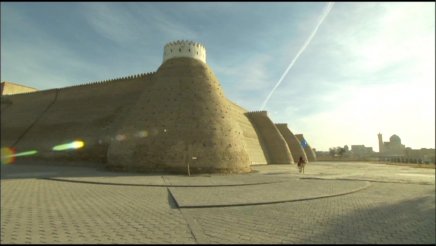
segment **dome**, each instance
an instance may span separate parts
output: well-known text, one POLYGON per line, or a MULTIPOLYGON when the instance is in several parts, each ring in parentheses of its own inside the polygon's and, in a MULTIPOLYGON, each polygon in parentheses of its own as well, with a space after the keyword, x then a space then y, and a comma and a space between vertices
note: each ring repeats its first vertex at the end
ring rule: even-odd
POLYGON ((390 142, 401 143, 401 141, 400 137, 394 134, 394 136, 393 134, 390 138, 390 142))

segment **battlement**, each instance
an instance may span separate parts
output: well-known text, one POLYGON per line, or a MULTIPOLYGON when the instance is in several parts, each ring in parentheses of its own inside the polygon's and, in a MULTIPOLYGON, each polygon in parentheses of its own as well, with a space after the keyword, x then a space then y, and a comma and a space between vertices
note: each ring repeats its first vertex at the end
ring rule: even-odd
POLYGON ((2 83, 1 81, 1 95, 13 95, 20 94, 24 93, 37 91, 37 89, 32 87, 27 86, 20 84, 15 83, 7 81, 3 81, 2 83))
POLYGON ((250 111, 245 113, 249 115, 254 115, 258 114, 259 115, 263 115, 267 116, 267 111, 264 110, 260 111, 250 111))
POLYGON ((83 83, 78 81, 52 89, 10 96, 1 96, 1 146, 14 147, 19 152, 35 149, 39 152, 33 156, 28 156, 29 160, 55 160, 61 165, 67 161, 81 161, 103 165, 111 170, 148 172, 201 173, 221 172, 226 173, 250 172, 250 164, 290 164, 294 162, 293 152, 295 148, 296 158, 303 156, 309 147, 304 148, 284 123, 275 125, 265 110, 250 112, 225 97, 220 83, 210 66, 206 62, 206 49, 202 44, 183 40, 169 43, 164 46, 164 62, 155 72, 135 74, 113 78, 106 75, 107 79, 83 83), (86 144, 76 151, 54 151, 52 147, 78 139, 86 144))
POLYGON ((286 123, 275 123, 276 126, 282 126, 287 127, 288 124, 286 123))
POLYGON ((141 78, 145 77, 150 76, 156 73, 157 72, 150 72, 146 73, 143 73, 131 75, 123 77, 115 78, 106 80, 90 82, 88 83, 80 84, 67 87, 59 88, 61 89, 65 89, 75 87, 83 86, 98 85, 104 84, 112 82, 116 82, 118 81, 134 79, 141 78))
POLYGON ((33 91, 25 92, 17 94, 5 95, 1 95, 2 98, 11 98, 20 97, 25 95, 34 94, 39 94, 43 95, 44 94, 48 94, 54 91, 59 90, 59 88, 53 88, 51 89, 43 90, 33 91))
POLYGON ((62 90, 72 88, 90 86, 101 85, 108 84, 112 82, 117 82, 121 81, 126 80, 141 78, 154 75, 157 72, 150 72, 146 73, 143 73, 131 75, 123 77, 115 78, 106 80, 89 82, 88 83, 78 84, 66 87, 49 89, 47 90, 41 90, 37 91, 25 92, 19 94, 7 95, 2 95, 2 97, 14 97, 17 95, 36 94, 34 93, 41 94, 54 91, 55 90, 62 90))
POLYGON ((187 57, 196 59, 206 63, 206 51, 205 46, 201 44, 196 42, 185 40, 176 40, 178 41, 171 42, 165 45, 164 47, 163 62, 173 58, 183 57, 187 57))

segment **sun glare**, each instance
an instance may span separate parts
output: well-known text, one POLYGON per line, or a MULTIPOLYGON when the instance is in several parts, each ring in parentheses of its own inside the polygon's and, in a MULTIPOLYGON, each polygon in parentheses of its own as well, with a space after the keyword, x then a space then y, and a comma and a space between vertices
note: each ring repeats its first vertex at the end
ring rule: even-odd
POLYGON ((75 140, 77 141, 72 141, 74 142, 58 145, 53 147, 52 150, 57 151, 61 151, 71 149, 76 149, 83 148, 85 144, 84 143, 84 142, 80 140, 75 140))

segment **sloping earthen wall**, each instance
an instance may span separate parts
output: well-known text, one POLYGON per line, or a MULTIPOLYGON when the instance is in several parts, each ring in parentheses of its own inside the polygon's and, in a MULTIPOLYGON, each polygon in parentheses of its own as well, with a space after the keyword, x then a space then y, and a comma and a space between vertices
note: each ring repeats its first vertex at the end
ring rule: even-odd
POLYGON ((8 107, 12 105, 12 101, 8 98, 2 96, 1 99, 1 108, 0 113, 5 111, 8 107))
POLYGON ((44 113, 55 100, 57 95, 57 89, 42 91, 32 93, 2 96, 1 125, 1 146, 15 147, 19 140, 28 132, 38 119, 42 117, 44 113))
POLYGON ((11 96, 12 104, 2 115, 2 146, 10 146, 23 133, 23 129, 28 129, 32 125, 16 144, 17 152, 31 150, 37 150, 38 154, 28 158, 71 160, 80 160, 106 162, 107 149, 111 141, 114 141, 118 122, 135 103, 139 93, 151 86, 151 75, 139 75, 107 82, 82 85, 47 91, 11 96), (54 146, 74 141, 79 139, 85 143, 84 147, 76 150, 52 151, 54 146))
POLYGON ((18 95, 2 96, 1 129, 1 147, 17 147, 17 152, 33 150, 37 150, 38 154, 26 158, 88 161, 104 163, 112 169, 155 171, 165 170, 185 173, 188 163, 192 172, 248 172, 251 164, 294 163, 293 157, 285 139, 265 112, 248 112, 226 98, 218 80, 208 65, 201 61, 189 58, 173 58, 163 63, 156 73, 136 75, 114 80, 18 95), (53 151, 54 146, 69 143, 78 139, 85 143, 85 147, 75 150, 53 151))
POLYGON ((293 159, 288 146, 282 135, 268 116, 266 111, 261 111, 257 112, 251 112, 245 113, 256 130, 258 135, 266 148, 269 157, 268 164, 289 164, 294 163, 293 159))
POLYGON ((289 148, 293 158, 295 162, 299 162, 298 161, 301 155, 306 162, 308 159, 305 152, 298 139, 297 138, 288 127, 286 123, 282 124, 275 124, 277 128, 280 132, 284 138, 289 148))
POLYGON ((316 157, 314 152, 310 145, 309 144, 305 139, 303 135, 304 134, 297 134, 295 135, 300 142, 300 143, 304 141, 306 142, 306 146, 304 147, 303 148, 306 154, 308 162, 309 161, 316 161, 316 157))
POLYGON ((37 89, 30 87, 24 86, 19 84, 3 81, 5 82, 1 82, 1 95, 9 95, 25 93, 29 92, 33 92, 37 91, 37 89))
POLYGON ((241 139, 245 142, 250 158, 251 164, 268 164, 268 159, 266 147, 262 145, 258 135, 252 124, 249 120, 245 114, 247 111, 238 105, 234 103, 229 100, 232 106, 233 110, 233 116, 237 121, 241 127, 243 134, 243 138, 241 139))
POLYGON ((189 58, 174 58, 164 62, 159 68, 153 78, 154 82, 153 88, 142 93, 138 101, 123 121, 118 133, 133 136, 141 132, 145 133, 140 137, 128 138, 124 141, 114 142, 109 146, 108 159, 109 168, 115 169, 130 170, 187 172, 187 165, 189 160, 191 172, 246 172, 250 170, 250 161, 244 141, 240 141, 243 135, 242 131, 238 123, 232 116, 232 107, 225 97, 219 82, 207 64, 198 60, 189 58))

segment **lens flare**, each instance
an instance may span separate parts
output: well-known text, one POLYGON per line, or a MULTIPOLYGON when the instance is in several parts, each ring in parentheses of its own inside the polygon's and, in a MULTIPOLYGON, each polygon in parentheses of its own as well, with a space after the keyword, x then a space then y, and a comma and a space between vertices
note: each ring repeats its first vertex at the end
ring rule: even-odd
POLYGON ((117 141, 122 141, 126 139, 127 138, 126 135, 122 134, 117 135, 115 138, 117 141))
POLYGON ((1 164, 13 164, 11 163, 15 162, 15 149, 7 147, 2 147, 1 150, 1 164))
POLYGON ((136 136, 140 138, 144 138, 148 136, 148 132, 144 130, 142 131, 140 131, 136 133, 136 136))
POLYGON ((34 150, 30 150, 32 151, 19 152, 21 153, 14 154, 14 156, 27 156, 34 155, 38 153, 38 151, 34 150))
POLYGON ((16 158, 16 157, 33 155, 39 152, 35 150, 32 150, 18 153, 16 153, 15 149, 6 147, 5 147, 1 149, 1 163, 4 164, 11 164, 15 162, 16 158))
POLYGON ((79 140, 77 140, 70 143, 63 144, 55 146, 51 149, 54 151, 61 151, 71 149, 77 149, 81 148, 85 145, 83 141, 79 140))

